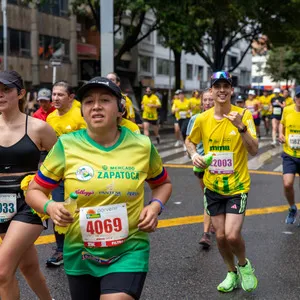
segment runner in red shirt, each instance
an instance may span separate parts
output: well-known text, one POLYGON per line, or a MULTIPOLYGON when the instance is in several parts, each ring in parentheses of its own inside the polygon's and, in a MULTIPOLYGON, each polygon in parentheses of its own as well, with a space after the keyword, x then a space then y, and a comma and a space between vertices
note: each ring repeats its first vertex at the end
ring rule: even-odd
POLYGON ((39 90, 37 100, 40 106, 40 107, 33 115, 33 117, 46 121, 47 116, 56 109, 52 106, 51 99, 51 91, 48 89, 44 88, 39 90))

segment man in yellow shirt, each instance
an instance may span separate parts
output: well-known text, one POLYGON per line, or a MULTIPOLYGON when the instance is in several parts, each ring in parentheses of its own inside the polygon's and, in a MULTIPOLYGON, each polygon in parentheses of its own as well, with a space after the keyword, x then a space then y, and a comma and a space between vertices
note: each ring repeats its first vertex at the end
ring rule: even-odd
POLYGON ((194 90, 191 98, 189 99, 191 107, 192 112, 192 116, 197 114, 201 112, 201 95, 199 91, 198 90, 194 90))
POLYGON ((264 123, 265 131, 266 131, 266 135, 268 135, 270 130, 270 120, 271 114, 270 110, 271 102, 271 98, 267 90, 263 90, 263 95, 259 97, 259 100, 261 104, 261 117, 264 123))
POLYGON ((286 224, 293 224, 296 222, 297 210, 297 206, 295 205, 295 201, 294 182, 296 173, 300 174, 300 86, 297 86, 295 93, 295 106, 289 106, 284 108, 282 118, 279 127, 279 140, 283 145, 283 151, 282 155, 283 163, 283 180, 284 190, 285 196, 290 206, 289 210, 288 215, 285 220, 286 224))
MULTIPOLYGON (((128 96, 123 93, 122 94, 125 100, 125 111, 123 117, 133 122, 135 122, 135 113, 134 108, 132 102, 128 96)), ((115 83, 119 88, 121 83, 120 81, 120 77, 115 72, 111 72, 107 74, 106 78, 110 80, 115 83)))
MULTIPOLYGON (((72 88, 68 82, 64 81, 59 81, 54 84, 52 90, 52 101, 53 105, 56 109, 52 113, 48 115, 46 121, 55 131, 58 137, 64 134, 70 133, 77 130, 81 129, 86 128, 86 123, 81 115, 81 111, 76 102, 74 104, 74 94, 72 88)), ((64 235, 58 233, 54 230, 56 241, 57 247, 53 255, 46 262, 47 266, 51 267, 55 267, 60 266, 63 262, 63 254, 62 256, 64 241, 64 235)), ((64 185, 62 180, 59 187, 52 191, 52 196, 55 201, 59 202, 63 202, 65 198, 64 193, 64 185)))
POLYGON ((291 96, 290 98, 289 91, 290 90, 285 89, 287 90, 283 90, 283 97, 285 100, 285 106, 289 106, 293 104, 294 104, 294 102, 292 98, 291 96))
POLYGON ((255 290, 257 286, 257 279, 254 274, 250 261, 246 258, 244 241, 241 234, 246 209, 248 194, 250 187, 250 177, 247 164, 248 160, 248 153, 255 156, 259 147, 252 115, 248 110, 231 105, 231 97, 233 93, 232 78, 228 72, 220 71, 213 74, 211 78, 211 87, 210 91, 215 103, 215 106, 197 117, 186 144, 194 166, 205 169, 204 180, 205 190, 204 203, 206 211, 211 217, 212 223, 216 231, 217 244, 228 270, 225 280, 218 285, 217 289, 222 292, 230 292, 237 287, 240 281, 244 290, 249 292, 255 290), (196 152, 196 145, 203 141, 204 153, 212 153, 214 157, 211 166, 207 166, 203 157, 196 152), (235 264, 235 255, 238 260, 237 268, 235 264))
POLYGON ((143 116, 144 135, 149 136, 149 129, 150 123, 153 127, 154 134, 159 145, 160 141, 159 131, 158 120, 158 110, 161 106, 161 103, 159 99, 153 92, 151 88, 152 87, 147 87, 145 91, 145 95, 143 97, 141 104, 143 112, 142 118, 143 116))

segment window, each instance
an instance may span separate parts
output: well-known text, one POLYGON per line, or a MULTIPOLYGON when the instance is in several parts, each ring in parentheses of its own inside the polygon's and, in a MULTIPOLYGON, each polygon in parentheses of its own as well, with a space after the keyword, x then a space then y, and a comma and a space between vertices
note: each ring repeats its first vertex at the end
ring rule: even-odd
POLYGON ((45 13, 55 15, 55 16, 66 17, 68 16, 68 0, 51 0, 47 1, 43 1, 41 2, 38 8, 40 12, 44 12, 45 13))
POLYGON ((163 46, 164 46, 164 45, 166 41, 165 37, 159 34, 161 33, 157 32, 157 44, 163 46))
POLYGON ((204 79, 203 77, 204 73, 203 75, 204 70, 203 66, 196 66, 195 71, 195 75, 199 81, 203 81, 204 79))
POLYGON ((29 32, 21 31, 9 28, 8 31, 8 54, 14 56, 21 56, 30 57, 30 34, 29 32))
POLYGON ((193 65, 191 64, 186 64, 186 77, 188 80, 192 80, 193 78, 193 65))
MULTIPOLYGON (((144 35, 148 33, 150 29, 150 26, 145 24, 142 26, 142 35, 144 35)), ((142 41, 145 41, 149 43, 151 43, 152 39, 152 32, 142 41)))
POLYGON ((144 56, 140 56, 140 71, 143 72, 151 73, 152 71, 152 67, 151 65, 152 61, 151 57, 144 56))
MULTIPOLYGON (((246 71, 242 70, 240 74, 240 85, 244 86, 249 85, 250 85, 251 81, 250 82, 251 73, 250 71, 246 71)), ((260 79, 259 77, 258 80, 253 80, 256 78, 253 78, 252 82, 262 82, 263 78, 262 75, 260 79)))
POLYGON ((229 56, 228 60, 229 68, 233 68, 237 63, 237 57, 233 56, 229 56))
POLYGON ((156 67, 157 65, 156 71, 157 75, 165 75, 170 76, 168 75, 174 76, 174 63, 175 62, 171 61, 171 69, 170 66, 170 62, 169 60, 157 58, 157 62, 156 67))
POLYGON ((52 37, 44 35, 40 35, 39 38, 39 55, 41 59, 45 59, 47 60, 55 57, 56 58, 61 58, 59 59, 67 60, 69 56, 69 41, 67 40, 55 37, 52 37))

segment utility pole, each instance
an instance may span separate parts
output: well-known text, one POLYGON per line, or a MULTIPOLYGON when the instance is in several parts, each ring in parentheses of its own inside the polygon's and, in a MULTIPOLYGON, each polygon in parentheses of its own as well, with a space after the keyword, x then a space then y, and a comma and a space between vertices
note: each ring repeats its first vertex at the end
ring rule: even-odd
POLYGON ((114 71, 114 36, 113 32, 114 26, 114 12, 113 8, 114 2, 113 0, 100 0, 100 27, 101 29, 100 33, 101 35, 100 40, 101 46, 100 44, 101 66, 101 76, 105 77, 108 73, 114 71))
POLYGON ((6 11, 7 7, 7 0, 1 0, 1 5, 3 16, 3 50, 4 66, 4 70, 7 70, 7 35, 7 15, 6 11))

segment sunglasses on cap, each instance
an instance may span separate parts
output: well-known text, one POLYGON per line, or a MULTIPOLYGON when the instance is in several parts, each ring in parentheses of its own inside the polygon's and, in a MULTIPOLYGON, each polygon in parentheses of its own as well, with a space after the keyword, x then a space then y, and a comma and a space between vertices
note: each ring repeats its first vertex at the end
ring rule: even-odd
POLYGON ((217 79, 223 79, 232 80, 231 74, 229 72, 225 71, 221 71, 213 73, 213 75, 211 77, 212 80, 217 79))

